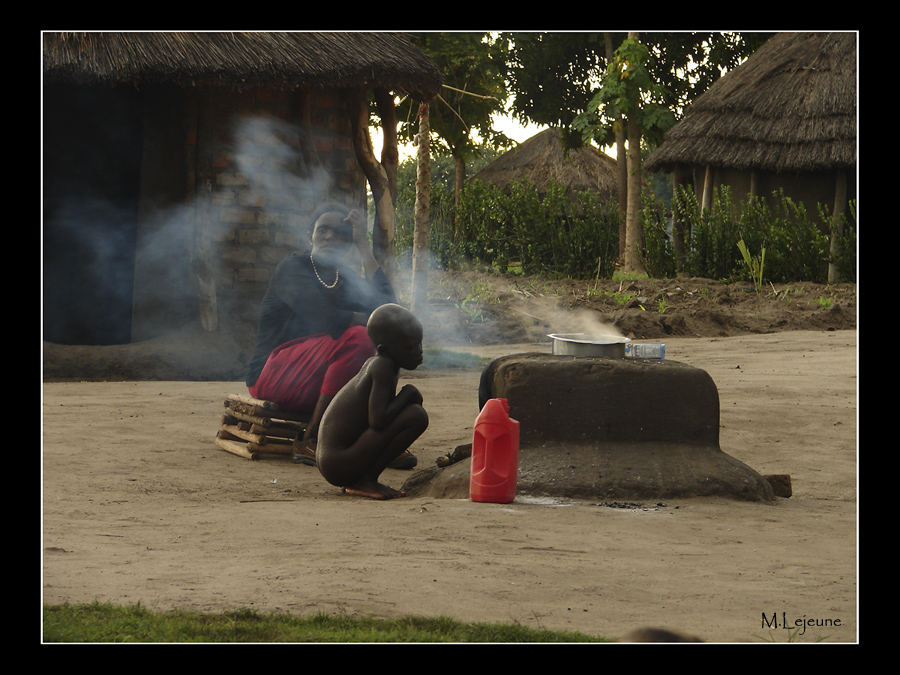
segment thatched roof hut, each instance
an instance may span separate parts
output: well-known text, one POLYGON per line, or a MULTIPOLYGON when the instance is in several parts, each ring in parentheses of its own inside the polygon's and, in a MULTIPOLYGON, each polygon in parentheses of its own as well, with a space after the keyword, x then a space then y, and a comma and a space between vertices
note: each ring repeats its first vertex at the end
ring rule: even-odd
POLYGON ((592 147, 566 151, 559 128, 548 128, 523 142, 513 149, 505 153, 486 166, 470 179, 494 184, 507 191, 513 182, 527 178, 533 183, 538 193, 542 195, 548 190, 551 179, 571 191, 594 191, 604 197, 616 198, 618 191, 617 163, 614 159, 592 147))
POLYGON ((428 101, 440 90, 442 77, 437 65, 399 33, 360 32, 148 32, 72 33, 45 33, 43 43, 45 82, 62 81, 84 84, 101 83, 106 84, 163 82, 191 86, 202 84, 233 87, 239 89, 264 87, 290 90, 309 86, 323 88, 367 88, 380 87, 407 94, 417 100, 428 101))
POLYGON ((645 160, 643 168, 656 172, 672 172, 684 178, 694 173, 697 193, 712 186, 731 184, 736 201, 748 194, 767 195, 778 187, 811 205, 817 201, 833 203, 836 176, 847 174, 849 194, 855 194, 854 172, 857 160, 857 34, 850 32, 827 33, 777 33, 743 63, 725 75, 687 107, 684 117, 667 133, 664 143, 645 160))
POLYGON ((222 326, 253 325, 272 270, 283 257, 305 246, 307 219, 319 202, 338 201, 365 209, 367 168, 375 161, 365 135, 369 117, 367 95, 386 102, 384 125, 395 123, 391 94, 406 95, 420 101, 430 100, 442 87, 440 68, 400 33, 202 32, 43 33, 43 208, 44 340, 66 344, 119 344, 148 339, 198 322, 210 333, 222 326))

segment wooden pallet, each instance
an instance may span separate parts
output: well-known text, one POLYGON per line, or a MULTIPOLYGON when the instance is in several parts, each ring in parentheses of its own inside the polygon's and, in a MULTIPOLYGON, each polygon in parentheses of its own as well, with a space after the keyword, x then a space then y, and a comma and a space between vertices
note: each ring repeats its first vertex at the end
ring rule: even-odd
POLYGON ((228 394, 224 400, 225 411, 222 417, 221 426, 216 435, 215 442, 218 447, 238 456, 253 460, 268 456, 291 456, 293 439, 307 428, 310 416, 306 413, 297 413, 283 410, 275 403, 237 394, 228 394))

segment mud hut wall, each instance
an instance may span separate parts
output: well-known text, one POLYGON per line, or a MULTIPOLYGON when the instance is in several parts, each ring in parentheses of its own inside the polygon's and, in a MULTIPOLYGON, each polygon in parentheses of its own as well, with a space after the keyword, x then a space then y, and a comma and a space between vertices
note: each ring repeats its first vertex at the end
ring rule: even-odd
MULTIPOLYGON (((836 173, 833 169, 813 172, 778 172, 761 170, 756 172, 754 189, 757 196, 765 198, 773 211, 781 208, 780 200, 773 194, 780 190, 794 202, 803 204, 812 221, 817 219, 818 207, 820 203, 826 206, 828 213, 832 212, 835 196, 836 173)), ((714 187, 720 190, 723 185, 731 187, 732 201, 737 206, 751 194, 751 172, 736 169, 717 167, 714 173, 714 187)), ((855 172, 848 171, 847 201, 856 199, 856 185, 855 172)), ((702 177, 700 185, 702 190, 702 177)))
MULTIPOLYGON (((186 264, 191 282, 191 318, 198 316, 198 274, 208 274, 214 282, 219 325, 225 327, 254 323, 271 274, 282 258, 308 246, 307 231, 309 218, 320 201, 333 200, 363 209, 366 201, 365 179, 354 154, 350 125, 340 90, 292 91, 262 89, 242 90, 218 88, 210 90, 189 90, 186 97, 184 155, 186 188, 185 208, 177 215, 181 220, 179 239, 190 247, 190 255, 173 261, 183 268, 186 264)), ((144 325, 152 325, 156 335, 185 321, 183 303, 159 297, 152 316, 144 316, 144 325)), ((142 287, 155 286, 152 275, 145 275, 142 287)))
POLYGON ((143 111, 137 227, 135 246, 134 281, 131 314, 131 341, 138 341, 156 336, 164 326, 183 324, 196 314, 196 296, 192 291, 193 275, 190 268, 192 249, 193 220, 185 206, 189 197, 187 150, 186 142, 185 91, 180 87, 147 85, 142 88, 143 111))

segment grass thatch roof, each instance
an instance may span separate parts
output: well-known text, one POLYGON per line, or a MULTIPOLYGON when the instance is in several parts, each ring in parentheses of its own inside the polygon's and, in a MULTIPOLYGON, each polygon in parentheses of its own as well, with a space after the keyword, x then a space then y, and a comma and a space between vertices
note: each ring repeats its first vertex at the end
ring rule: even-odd
POLYGON ((528 177, 539 194, 544 194, 549 186, 551 178, 570 190, 586 191, 592 190, 605 197, 617 196, 618 184, 615 160, 591 146, 566 152, 559 128, 549 128, 535 135, 499 157, 474 175, 471 179, 492 183, 505 190, 512 183, 528 177))
POLYGON ((739 169, 802 172, 854 167, 856 163, 857 35, 851 32, 831 33, 779 33, 771 38, 742 64, 727 73, 686 109, 685 116, 667 134, 664 143, 645 160, 645 169, 670 172, 676 168, 708 165, 739 169))
POLYGON ((366 88, 383 87, 421 101, 430 100, 440 89, 443 77, 435 63, 401 34, 374 32, 121 32, 69 33, 60 32, 43 34, 44 81, 116 84, 120 83, 173 82, 183 86, 195 84, 286 89, 305 87, 366 88))

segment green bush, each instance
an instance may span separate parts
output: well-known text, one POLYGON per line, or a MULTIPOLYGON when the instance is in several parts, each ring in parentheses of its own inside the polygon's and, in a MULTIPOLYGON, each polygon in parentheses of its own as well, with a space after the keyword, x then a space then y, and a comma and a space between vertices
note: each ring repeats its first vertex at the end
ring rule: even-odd
MULTIPOLYGON (((736 243, 743 241, 751 254, 755 256, 766 250, 764 278, 773 282, 811 281, 825 284, 829 262, 835 261, 842 281, 855 281, 855 228, 843 218, 844 230, 834 254, 830 250, 832 223, 826 209, 820 205, 813 218, 802 203, 794 202, 780 190, 773 193, 774 208, 769 206, 769 200, 758 197, 747 197, 739 206, 734 204, 730 189, 726 186, 715 191, 710 209, 702 212, 691 189, 680 189, 675 197, 675 203, 688 229, 685 270, 688 275, 725 280, 752 280, 736 243)), ((855 220, 855 203, 851 202, 851 217, 855 220)))
MULTIPOLYGON (((493 184, 474 181, 468 184, 455 210, 450 189, 434 181, 431 192, 429 248, 432 268, 453 270, 473 268, 578 279, 612 278, 617 260, 620 218, 617 203, 591 192, 569 192, 554 182, 541 197, 528 179, 511 184, 508 194, 493 184)), ((842 281, 856 281, 855 202, 850 203, 850 219, 842 219, 843 231, 831 251, 831 216, 822 204, 813 214, 777 190, 771 200, 751 196, 736 206, 729 187, 716 189, 711 207, 703 212, 691 188, 680 188, 672 199, 686 232, 684 271, 686 275, 724 280, 751 280, 737 243, 743 241, 752 257, 765 250, 764 279, 776 283, 799 281, 827 282, 828 263, 834 262, 842 281)), ((640 253, 646 272, 653 278, 671 278, 677 274, 670 209, 647 189, 642 196, 641 220, 643 235, 640 253)), ((414 185, 399 193, 395 233, 398 259, 408 264, 413 238, 414 185)))
POLYGON ((431 246, 433 255, 442 267, 458 268, 472 265, 495 269, 502 272, 515 271, 530 274, 575 278, 591 278, 599 274, 606 279, 614 270, 618 247, 619 214, 615 203, 601 199, 593 192, 574 192, 570 198, 565 188, 552 182, 542 198, 529 180, 512 183, 508 194, 492 184, 475 181, 468 185, 457 209, 456 232, 443 234, 447 224, 431 220, 431 233, 441 232, 431 246))

